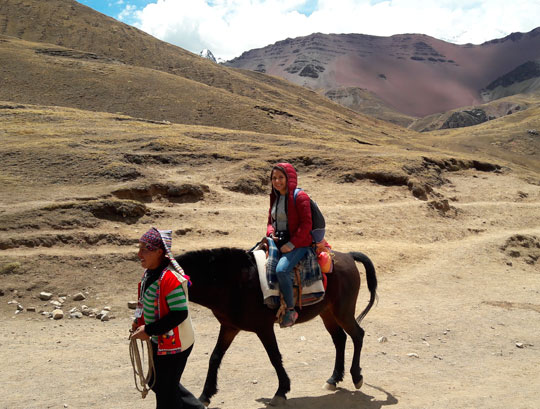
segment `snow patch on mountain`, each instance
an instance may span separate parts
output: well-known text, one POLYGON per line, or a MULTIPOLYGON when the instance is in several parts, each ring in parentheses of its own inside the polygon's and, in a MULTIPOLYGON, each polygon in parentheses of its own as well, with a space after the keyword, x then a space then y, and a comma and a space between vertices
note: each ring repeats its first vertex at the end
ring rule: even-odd
POLYGON ((199 54, 199 56, 210 60, 214 62, 215 63, 217 63, 217 61, 212 52, 208 49, 203 49, 199 54))

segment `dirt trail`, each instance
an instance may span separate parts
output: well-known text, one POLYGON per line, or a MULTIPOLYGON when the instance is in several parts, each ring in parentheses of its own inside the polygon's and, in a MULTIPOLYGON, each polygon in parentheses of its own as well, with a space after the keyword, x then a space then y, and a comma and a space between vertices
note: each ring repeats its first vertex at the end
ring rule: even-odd
MULTIPOLYGON (((313 409, 448 408, 533 409, 538 407, 540 348, 540 273, 537 253, 540 247, 540 187, 512 176, 467 171, 449 175, 450 183, 437 190, 458 211, 440 213, 412 196, 404 187, 386 187, 364 182, 352 184, 316 184, 306 177, 305 189, 315 194, 328 219, 330 241, 338 251, 361 250, 373 259, 379 278, 379 301, 363 322, 366 333, 361 363, 366 384, 357 392, 348 373, 335 393, 321 388, 333 369, 333 345, 320 319, 276 332, 285 367, 293 383, 286 407, 313 409), (528 247, 518 240, 508 241, 517 235, 531 238, 528 247)), ((2 275, 0 350, 0 361, 4 363, 3 391, 0 397, 0 409, 82 408, 139 409, 155 407, 153 395, 142 401, 134 388, 127 346, 127 332, 131 313, 125 305, 133 296, 140 271, 128 245, 80 249, 67 245, 63 247, 3 250, 1 260, 20 259, 25 263, 37 258, 43 269, 38 273, 2 275), (70 286, 90 273, 88 303, 97 306, 111 305, 117 319, 105 323, 89 318, 54 321, 26 311, 15 316, 10 288, 20 289, 22 305, 39 304, 34 297, 41 289, 39 282, 47 281, 49 287, 74 291, 70 286), (68 265, 56 265, 51 257, 71 255, 81 258, 68 265), (89 267, 68 277, 64 270, 81 263, 89 267)), ((242 195, 218 190, 220 197, 206 202, 168 206, 161 203, 149 204, 166 212, 153 222, 176 229, 190 227, 194 230, 174 239, 173 246, 177 251, 225 245, 247 248, 263 234, 267 197, 242 195), (243 217, 232 229, 228 217, 234 210, 243 217), (226 236, 210 233, 217 230, 227 231, 226 236), (224 203, 237 203, 234 209, 224 203)), ((254 334, 240 333, 220 366, 219 390, 209 408, 253 409, 265 407, 277 388, 277 379, 263 348, 254 334)), ((192 304, 197 340, 182 382, 198 396, 202 389, 210 355, 218 333, 218 323, 207 309, 192 304)), ((121 232, 136 237, 148 224, 118 227, 121 232)), ((357 312, 364 308, 368 299, 364 276, 357 312)), ((346 355, 346 368, 350 364, 352 347, 349 339, 346 355)))

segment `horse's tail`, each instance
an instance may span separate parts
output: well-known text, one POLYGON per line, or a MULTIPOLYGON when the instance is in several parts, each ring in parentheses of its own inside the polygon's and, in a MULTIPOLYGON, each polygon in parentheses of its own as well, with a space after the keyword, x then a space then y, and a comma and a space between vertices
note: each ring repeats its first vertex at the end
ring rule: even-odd
POLYGON ((368 304, 362 312, 356 319, 357 323, 360 324, 360 323, 370 310, 374 304, 377 297, 377 279, 375 269, 373 264, 371 260, 364 254, 360 252, 349 252, 355 261, 361 262, 364 266, 366 273, 367 284, 370 294, 370 299, 368 304))

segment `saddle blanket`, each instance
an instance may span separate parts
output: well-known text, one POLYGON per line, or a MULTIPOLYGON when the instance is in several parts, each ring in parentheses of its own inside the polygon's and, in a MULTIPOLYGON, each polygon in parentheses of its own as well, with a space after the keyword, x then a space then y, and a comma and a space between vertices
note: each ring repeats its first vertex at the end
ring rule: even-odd
MULTIPOLYGON (((266 269, 267 259, 265 250, 254 250, 253 254, 256 261, 261 288, 263 295, 264 303, 271 308, 278 308, 280 305, 280 299, 279 284, 274 285, 275 288, 271 288, 268 283, 266 269)), ((325 291, 322 278, 313 282, 311 285, 302 287, 302 306, 306 306, 314 304, 320 301, 324 298, 324 293, 325 291)))

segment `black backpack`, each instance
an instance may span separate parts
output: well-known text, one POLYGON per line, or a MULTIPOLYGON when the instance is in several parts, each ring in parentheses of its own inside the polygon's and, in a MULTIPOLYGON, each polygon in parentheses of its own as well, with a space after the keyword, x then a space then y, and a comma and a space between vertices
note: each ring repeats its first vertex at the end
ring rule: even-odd
MULTIPOLYGON (((316 243, 323 241, 325 234, 325 219, 316 202, 310 198, 310 202, 312 222, 312 227, 311 234, 314 241, 316 243)), ((294 202, 296 205, 296 198, 301 188, 296 188, 294 192, 294 202)))

